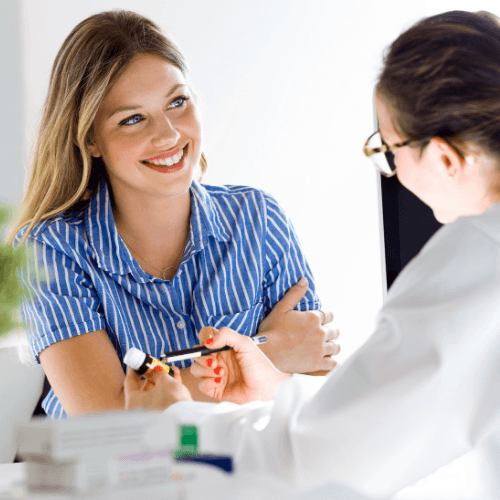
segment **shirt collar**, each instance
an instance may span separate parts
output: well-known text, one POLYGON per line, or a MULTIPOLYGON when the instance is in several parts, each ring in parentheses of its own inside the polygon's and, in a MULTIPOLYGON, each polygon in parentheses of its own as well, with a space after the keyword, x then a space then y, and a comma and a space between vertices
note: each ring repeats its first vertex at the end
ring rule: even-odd
MULTIPOLYGON (((144 283, 151 280, 150 275, 144 272, 131 255, 128 249, 122 240, 115 226, 111 204, 111 200, 107 182, 103 179, 99 184, 94 195, 89 204, 85 214, 85 223, 90 245, 93 249, 98 266, 109 273, 121 275, 131 273, 136 281, 144 283)), ((190 188, 191 198, 190 244, 191 249, 190 253, 200 251, 207 243, 209 237, 213 237, 219 241, 229 241, 230 237, 216 205, 204 187, 194 180, 190 188)), ((184 255, 183 263, 191 255, 184 255)))
POLYGON ((221 242, 230 240, 229 232, 226 228, 226 223, 224 222, 219 209, 212 198, 204 187, 196 181, 193 181, 191 187, 191 225, 190 234, 193 244, 197 250, 201 250, 205 245, 209 237, 213 237, 221 242))
MULTIPOLYGON (((140 278, 140 274, 146 275, 146 272, 138 273, 134 260, 121 238, 116 228, 114 221, 111 204, 111 200, 107 182, 103 178, 99 184, 93 197, 90 202, 86 211, 85 220, 86 228, 90 244, 94 250, 97 265, 104 270, 112 274, 125 275, 123 274, 132 273, 136 279, 140 278)), ((143 281, 143 278, 137 281, 143 281)))

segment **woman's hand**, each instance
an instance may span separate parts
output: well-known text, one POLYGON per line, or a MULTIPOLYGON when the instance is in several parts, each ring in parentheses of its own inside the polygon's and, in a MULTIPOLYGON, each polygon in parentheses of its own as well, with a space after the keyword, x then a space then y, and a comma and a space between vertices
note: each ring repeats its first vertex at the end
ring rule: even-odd
POLYGON ((233 350, 219 352, 212 355, 197 358, 191 366, 191 373, 202 380, 199 385, 199 389, 206 394, 219 400, 242 404, 253 401, 267 401, 272 399, 277 391, 281 381, 292 376, 278 370, 253 342, 250 338, 239 334, 224 326, 218 333, 214 328, 206 327, 199 332, 200 340, 209 348, 215 349, 229 345, 233 350))
POLYGON ((161 367, 157 367, 153 370, 149 370, 141 377, 134 369, 129 369, 124 383, 125 401, 125 408, 129 409, 138 408, 149 410, 162 410, 179 401, 193 400, 189 391, 182 383, 180 371, 176 366, 172 366, 174 373, 174 377, 167 374, 161 367))
POLYGON ((332 342, 339 337, 339 330, 332 326, 333 314, 319 310, 305 311, 293 310, 308 290, 306 278, 302 278, 297 284, 292 287, 274 307, 270 314, 259 324, 258 335, 265 334, 268 338, 268 342, 260 346, 262 350, 279 370, 290 373, 305 373, 317 375, 324 375, 334 368, 337 364, 332 357, 340 352, 340 346, 332 342), (301 284, 302 280, 306 281, 301 284))

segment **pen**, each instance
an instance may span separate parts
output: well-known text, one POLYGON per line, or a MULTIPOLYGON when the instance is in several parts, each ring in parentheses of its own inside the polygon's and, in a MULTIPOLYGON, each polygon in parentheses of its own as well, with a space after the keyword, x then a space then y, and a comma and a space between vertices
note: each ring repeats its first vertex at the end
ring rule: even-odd
MULTIPOLYGON (((161 354, 160 359, 163 363, 171 363, 177 361, 199 357, 208 355, 215 353, 229 350, 234 349, 229 346, 225 346, 221 348, 215 349, 209 349, 204 346, 200 346, 192 348, 161 354)), ((259 336, 253 337, 250 339, 257 345, 267 343, 267 336, 263 335, 259 336)))

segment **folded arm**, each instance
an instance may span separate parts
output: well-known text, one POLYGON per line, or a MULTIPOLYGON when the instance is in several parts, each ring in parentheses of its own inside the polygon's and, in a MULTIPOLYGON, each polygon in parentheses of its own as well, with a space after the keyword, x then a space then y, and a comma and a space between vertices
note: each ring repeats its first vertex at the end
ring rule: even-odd
POLYGON ((268 343, 260 345, 261 349, 279 370, 289 373, 305 373, 317 375, 324 375, 334 368, 337 364, 333 357, 340 352, 340 346, 333 341, 339 337, 339 331, 331 323, 333 319, 333 313, 318 310, 304 311, 298 311, 294 309, 308 290, 308 281, 303 277, 304 282, 301 281, 290 289, 274 307, 270 314, 259 325, 258 334, 268 336, 268 343))
POLYGON ((319 311, 321 303, 316 292, 313 275, 304 254, 292 223, 276 200, 266 194, 266 210, 265 214, 266 228, 263 244, 263 260, 264 266, 262 283, 266 317, 259 326, 258 333, 268 335, 268 343, 262 346, 262 350, 280 370, 290 373, 307 373, 318 372, 324 374, 331 370, 337 364, 331 357, 339 352, 339 347, 332 341, 338 337, 338 330, 331 325, 333 317, 332 313, 319 311), (301 277, 305 282, 303 286, 297 285, 301 277))

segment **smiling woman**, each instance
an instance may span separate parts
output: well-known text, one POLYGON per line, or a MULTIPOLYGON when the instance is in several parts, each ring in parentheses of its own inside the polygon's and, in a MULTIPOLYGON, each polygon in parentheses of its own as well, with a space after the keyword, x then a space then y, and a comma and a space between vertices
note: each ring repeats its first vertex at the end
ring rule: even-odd
POLYGON ((130 65, 109 91, 96 114, 88 148, 95 158, 101 158, 106 166, 106 174, 113 191, 115 224, 123 240, 127 243, 132 254, 141 261, 143 268, 154 276, 171 279, 176 273, 183 255, 190 224, 189 214, 191 209, 189 189, 201 158, 201 125, 197 108, 182 71, 164 59, 153 54, 140 54, 135 56, 130 65), (165 242, 165 235, 171 233, 180 236, 165 242), (143 223, 147 218, 154 227, 154 238, 150 226, 143 223))
POLYGON ((161 194, 176 195, 183 193, 189 199, 188 190, 201 155, 201 126, 198 111, 184 76, 178 68, 158 56, 149 53, 136 56, 125 73, 114 85, 101 104, 94 121, 94 137, 89 147, 93 157, 102 157, 115 193, 119 185, 133 195, 143 189, 147 190, 156 187, 161 194), (180 175, 159 177, 150 170, 166 174, 182 171, 180 175))
MULTIPOLYGON (((21 277, 33 298, 23 306, 24 321, 30 324, 33 356, 41 363, 53 388, 42 405, 51 417, 124 407, 124 354, 133 346, 158 358, 163 352, 189 348, 199 343, 198 332, 205 326, 230 326, 248 337, 264 331, 269 339, 262 349, 283 370, 293 372, 329 371, 335 364, 337 330, 330 325, 333 314, 321 311, 312 276, 292 226, 279 204, 268 193, 245 186, 206 186, 198 182, 207 165, 202 150, 202 132, 196 100, 186 78, 187 66, 178 48, 153 22, 132 12, 116 11, 93 15, 76 26, 61 47, 54 64, 28 186, 18 219, 10 239, 16 246, 31 241, 37 257, 21 277), (308 278, 294 287, 301 277, 308 278)), ((196 400, 208 398, 197 389, 199 381, 188 369, 191 361, 180 361, 182 377, 196 400)))

